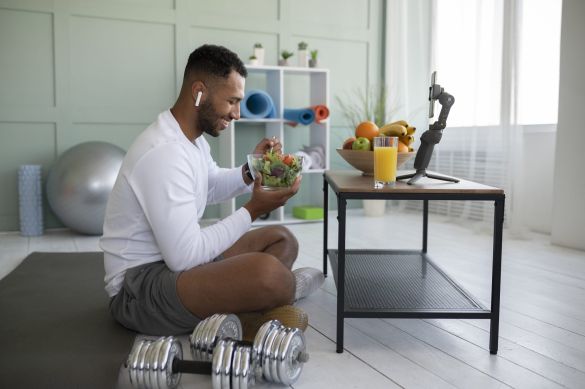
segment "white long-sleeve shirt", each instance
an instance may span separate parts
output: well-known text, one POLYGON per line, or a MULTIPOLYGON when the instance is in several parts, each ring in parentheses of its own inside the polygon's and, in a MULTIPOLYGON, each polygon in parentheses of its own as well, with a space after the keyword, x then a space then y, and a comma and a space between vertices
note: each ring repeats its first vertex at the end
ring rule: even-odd
POLYGON ((219 168, 211 156, 209 144, 202 135, 193 143, 185 136, 171 112, 167 109, 138 137, 127 152, 108 202, 100 246, 104 251, 104 259, 106 291, 110 297, 116 295, 121 288, 126 270, 144 264, 163 260, 172 271, 183 271, 211 261, 237 241, 251 226, 251 216, 245 208, 238 209, 235 213, 211 226, 201 228, 198 223, 207 205, 224 201, 251 190, 252 185, 246 185, 242 178, 241 167, 230 169, 219 168))

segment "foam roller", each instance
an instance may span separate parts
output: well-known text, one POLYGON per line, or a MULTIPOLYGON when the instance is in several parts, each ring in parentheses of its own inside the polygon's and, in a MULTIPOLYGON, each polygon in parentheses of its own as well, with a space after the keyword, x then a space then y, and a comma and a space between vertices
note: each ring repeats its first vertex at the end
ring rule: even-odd
POLYGON ((316 105, 311 107, 312 108, 315 114, 315 121, 316 123, 320 123, 324 120, 328 118, 330 114, 328 107, 324 105, 316 105))
POLYGON ((19 206, 20 230, 22 236, 38 236, 43 234, 43 221, 41 181, 42 169, 40 165, 24 165, 19 167, 18 176, 19 206))
POLYGON ((240 106, 241 112, 241 116, 245 118, 257 119, 268 118, 274 118, 276 115, 273 100, 269 94, 260 90, 252 90, 247 92, 240 106))
POLYGON ((294 122, 301 123, 299 124, 307 125, 313 122, 315 118, 315 112, 310 108, 294 109, 290 109, 284 108, 284 118, 289 121, 294 122))

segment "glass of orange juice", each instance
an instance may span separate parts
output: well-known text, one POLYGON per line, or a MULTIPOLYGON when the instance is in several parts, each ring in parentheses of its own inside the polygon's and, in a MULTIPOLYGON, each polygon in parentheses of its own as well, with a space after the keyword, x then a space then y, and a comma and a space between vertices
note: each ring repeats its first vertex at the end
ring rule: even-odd
POLYGON ((393 186, 396 181, 397 159, 397 155, 398 137, 377 137, 373 138, 374 144, 373 148, 374 152, 374 188, 382 188, 386 186, 393 186))

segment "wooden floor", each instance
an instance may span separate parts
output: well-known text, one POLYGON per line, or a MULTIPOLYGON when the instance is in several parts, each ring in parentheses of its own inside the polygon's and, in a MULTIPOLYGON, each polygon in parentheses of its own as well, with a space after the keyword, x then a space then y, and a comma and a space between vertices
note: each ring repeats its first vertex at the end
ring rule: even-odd
MULTIPOLYGON (((332 277, 328 277, 322 289, 298 304, 309 313, 310 327, 306 333, 311 358, 294 388, 496 388, 503 387, 526 388, 585 388, 585 252, 550 245, 548 236, 532 234, 522 239, 511 238, 504 232, 500 335, 498 356, 490 355, 488 350, 489 324, 488 320, 347 319, 345 323, 345 350, 343 354, 335 353, 336 288, 332 277)), ((428 253, 443 269, 484 304, 489 307, 491 270, 491 228, 467 223, 452 223, 437 216, 430 215, 428 253)), ((349 210, 348 217, 347 248, 420 248, 422 220, 421 215, 391 210, 382 218, 364 217, 361 210, 349 210)), ((0 234, 0 277, 6 275, 29 253, 35 251, 98 251, 97 238, 76 235, 66 231, 52 231, 39 238, 24 238, 14 234, 0 234)), ((297 265, 322 268, 322 223, 289 226, 300 242, 300 254, 297 265)), ((181 387, 211 387, 207 377, 185 377, 181 387)), ((336 247, 335 214, 331 214, 330 247, 336 247)))

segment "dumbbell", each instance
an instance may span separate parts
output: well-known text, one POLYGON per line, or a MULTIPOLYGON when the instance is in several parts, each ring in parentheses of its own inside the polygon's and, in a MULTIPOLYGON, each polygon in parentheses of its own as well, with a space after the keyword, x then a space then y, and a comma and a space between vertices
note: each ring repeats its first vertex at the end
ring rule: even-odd
MULTIPOLYGON (((308 360, 308 355, 305 350, 305 342, 304 335, 301 330, 284 327, 278 320, 272 320, 263 324, 258 331, 252 344, 252 360, 257 378, 263 377, 266 381, 288 384, 296 381, 302 370, 302 364, 308 360), (280 361, 276 356, 280 352, 280 361), (283 350, 279 349, 282 344, 283 350)), ((222 338, 231 338, 239 341, 242 335, 242 327, 237 315, 215 314, 199 323, 190 337, 191 352, 194 360, 203 361, 212 361, 215 347, 222 338)), ((238 345, 244 345, 242 341, 238 345)))
POLYGON ((221 334, 230 333, 237 337, 241 336, 239 321, 234 315, 215 315, 203 322, 194 330, 190 340, 192 353, 197 361, 185 361, 181 359, 183 354, 180 343, 171 337, 154 340, 143 339, 135 344, 126 362, 133 387, 151 389, 157 388, 166 389, 176 388, 180 380, 181 373, 211 374, 213 388, 246 388, 262 377, 268 381, 289 385, 296 382, 302 370, 303 363, 308 361, 304 335, 300 329, 283 327, 278 320, 272 320, 261 326, 253 343, 239 341, 232 339, 220 339, 221 334))
POLYGON ((143 339, 135 343, 126 363, 129 373, 130 382, 133 387, 140 389, 174 389, 179 385, 182 373, 212 375, 212 388, 217 389, 245 389, 252 386, 255 382, 255 377, 252 371, 253 366, 250 361, 251 348, 240 347, 238 366, 233 359, 237 341, 227 339, 223 339, 218 342, 218 350, 213 362, 187 361, 182 359, 182 348, 180 343, 175 337, 162 337, 155 340, 143 339))

